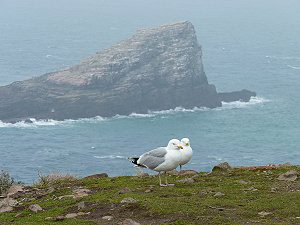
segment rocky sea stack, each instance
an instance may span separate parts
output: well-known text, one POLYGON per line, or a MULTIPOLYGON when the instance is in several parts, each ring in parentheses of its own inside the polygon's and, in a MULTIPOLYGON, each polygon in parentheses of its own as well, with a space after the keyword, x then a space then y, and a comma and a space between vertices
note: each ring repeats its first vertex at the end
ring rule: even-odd
POLYGON ((201 47, 198 43, 194 27, 190 22, 186 21, 162 26, 157 28, 140 30, 131 38, 100 52, 79 64, 58 72, 50 73, 24 81, 16 82, 0 88, 0 120, 10 122, 25 120, 29 118, 44 119, 54 119, 58 120, 84 118, 99 116, 109 117, 118 114, 127 115, 133 112, 140 113, 146 113, 150 110, 161 110, 170 109, 180 106, 185 108, 202 107, 212 108, 221 106, 223 101, 234 101, 238 100, 247 101, 256 93, 245 90, 229 93, 217 93, 215 86, 208 83, 203 67, 201 47))

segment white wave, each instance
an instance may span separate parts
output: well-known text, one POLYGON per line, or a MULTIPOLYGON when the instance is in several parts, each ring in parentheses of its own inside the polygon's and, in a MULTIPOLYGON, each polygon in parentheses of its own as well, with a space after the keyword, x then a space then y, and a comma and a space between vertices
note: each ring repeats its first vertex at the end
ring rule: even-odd
POLYGON ((260 97, 251 97, 249 102, 236 101, 232 102, 222 102, 222 107, 216 108, 215 110, 232 109, 244 108, 255 105, 260 104, 264 104, 270 102, 270 100, 260 97))
POLYGON ((33 118, 31 118, 31 123, 26 122, 24 121, 20 121, 16 123, 5 123, 0 120, 0 128, 35 128, 39 126, 54 126, 63 123, 63 121, 59 121, 48 119, 50 120, 37 120, 33 118))
POLYGON ((287 67, 298 70, 300 70, 300 67, 299 66, 295 66, 287 65, 287 67))
POLYGON ((177 107, 174 109, 165 110, 157 111, 149 111, 145 114, 132 113, 128 116, 124 115, 118 115, 109 118, 105 117, 98 116, 91 118, 83 118, 75 120, 69 119, 63 121, 59 121, 51 119, 45 120, 37 120, 31 117, 31 123, 23 121, 18 122, 13 124, 11 123, 7 123, 0 121, 0 128, 34 128, 46 126, 66 125, 70 124, 81 123, 97 123, 114 120, 121 119, 132 119, 151 118, 155 117, 164 118, 169 118, 165 115, 172 115, 178 113, 185 113, 204 112, 213 110, 216 111, 232 109, 244 108, 255 105, 260 104, 264 104, 271 101, 260 97, 251 97, 250 101, 248 102, 234 101, 236 102, 222 102, 222 107, 211 109, 204 107, 195 107, 191 109, 187 109, 182 107, 177 107))
POLYGON ((264 57, 271 59, 286 60, 300 60, 300 57, 286 56, 271 56, 267 55, 264 57))
POLYGON ((127 159, 127 157, 116 155, 107 155, 105 156, 94 156, 94 158, 101 159, 127 159))

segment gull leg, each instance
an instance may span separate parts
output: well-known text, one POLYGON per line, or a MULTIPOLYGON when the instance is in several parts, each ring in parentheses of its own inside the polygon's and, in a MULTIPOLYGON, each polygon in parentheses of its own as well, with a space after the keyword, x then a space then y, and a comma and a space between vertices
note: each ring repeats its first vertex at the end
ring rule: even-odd
POLYGON ((167 179, 167 172, 165 172, 165 176, 166 186, 175 186, 175 184, 168 184, 167 179))
POLYGON ((166 184, 162 184, 161 182, 160 171, 158 175, 160 176, 159 177, 160 186, 163 187, 168 186, 166 184))

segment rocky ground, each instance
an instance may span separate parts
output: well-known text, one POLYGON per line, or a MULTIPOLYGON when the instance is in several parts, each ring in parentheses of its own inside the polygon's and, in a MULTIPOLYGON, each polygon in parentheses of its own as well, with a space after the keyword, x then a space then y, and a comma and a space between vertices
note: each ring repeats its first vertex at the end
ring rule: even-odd
POLYGON ((105 174, 100 174, 80 179, 76 179, 70 176, 53 179, 42 179, 40 183, 32 186, 13 185, 5 195, 0 196, 0 224, 6 225, 13 224, 121 224, 229 224, 300 224, 300 167, 294 166, 288 164, 241 168, 232 168, 225 163, 215 167, 211 173, 206 173, 193 171, 173 172, 169 173, 168 178, 169 182, 175 183, 175 187, 159 187, 157 176, 150 176, 146 174, 140 176, 126 177, 109 177, 105 174))

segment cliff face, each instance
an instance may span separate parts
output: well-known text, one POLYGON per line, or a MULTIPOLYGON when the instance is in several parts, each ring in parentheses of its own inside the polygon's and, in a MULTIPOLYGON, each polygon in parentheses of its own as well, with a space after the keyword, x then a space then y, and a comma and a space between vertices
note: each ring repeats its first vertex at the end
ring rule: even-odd
POLYGON ((0 120, 7 121, 24 119, 30 117, 40 119, 49 118, 61 120, 71 118, 78 118, 99 116, 113 116, 117 114, 145 113, 149 110, 161 110, 173 108, 180 106, 187 108, 206 106, 212 108, 221 106, 221 100, 217 93, 214 85, 209 84, 203 69, 201 48, 198 43, 193 25, 189 22, 181 22, 152 29, 139 30, 133 37, 99 53, 79 64, 65 70, 59 71, 21 82, 15 82, 10 85, 0 88, 0 120))

